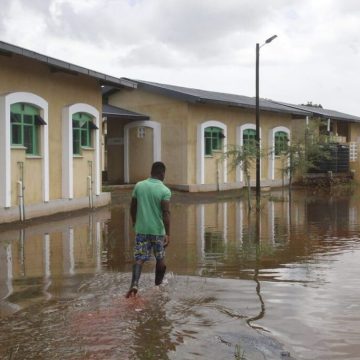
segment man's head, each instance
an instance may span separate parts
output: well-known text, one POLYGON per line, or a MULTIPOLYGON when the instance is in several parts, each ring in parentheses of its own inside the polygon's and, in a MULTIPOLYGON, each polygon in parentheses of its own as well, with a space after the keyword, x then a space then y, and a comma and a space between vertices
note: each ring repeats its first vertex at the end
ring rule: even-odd
POLYGON ((165 173, 166 169, 165 164, 162 162, 154 162, 151 169, 151 177, 154 178, 158 179, 162 181, 163 181, 165 177, 165 173))

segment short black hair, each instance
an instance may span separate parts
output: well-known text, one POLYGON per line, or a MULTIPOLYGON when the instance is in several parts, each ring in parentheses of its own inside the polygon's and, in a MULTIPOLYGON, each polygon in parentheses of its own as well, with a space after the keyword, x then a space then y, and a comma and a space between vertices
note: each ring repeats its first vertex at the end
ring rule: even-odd
POLYGON ((164 163, 159 161, 158 162, 154 162, 152 165, 151 171, 151 175, 160 175, 165 173, 166 169, 166 167, 164 163))

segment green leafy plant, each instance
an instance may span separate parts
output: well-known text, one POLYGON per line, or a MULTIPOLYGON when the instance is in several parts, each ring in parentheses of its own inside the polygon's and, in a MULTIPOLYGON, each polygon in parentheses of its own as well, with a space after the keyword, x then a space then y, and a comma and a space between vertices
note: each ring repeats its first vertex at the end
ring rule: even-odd
MULTIPOLYGON (((247 188, 248 206, 250 211, 252 207, 251 202, 251 170, 256 162, 257 152, 258 150, 255 141, 251 141, 246 144, 241 146, 233 145, 228 145, 228 150, 224 153, 223 158, 228 158, 230 166, 230 171, 233 171, 239 168, 243 171, 245 183, 247 188)), ((260 150, 259 156, 262 157, 264 156, 264 152, 260 150)))

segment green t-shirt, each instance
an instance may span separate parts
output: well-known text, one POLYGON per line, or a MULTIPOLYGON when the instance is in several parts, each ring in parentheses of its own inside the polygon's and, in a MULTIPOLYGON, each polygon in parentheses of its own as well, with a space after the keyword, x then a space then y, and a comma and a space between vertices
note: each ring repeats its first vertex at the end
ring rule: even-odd
POLYGON ((165 235, 165 228, 163 223, 162 214, 161 201, 165 200, 169 201, 171 197, 171 190, 165 186, 162 181, 153 178, 149 178, 139 182, 135 186, 132 196, 137 199, 137 209, 135 231, 137 234, 160 235, 165 235))

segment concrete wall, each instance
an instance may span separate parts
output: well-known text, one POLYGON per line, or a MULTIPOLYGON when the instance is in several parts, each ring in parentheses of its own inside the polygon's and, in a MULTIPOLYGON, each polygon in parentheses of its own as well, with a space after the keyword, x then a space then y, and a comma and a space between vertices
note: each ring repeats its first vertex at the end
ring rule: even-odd
POLYGON ((91 149, 82 149, 82 156, 74 156, 73 161, 73 175, 76 180, 74 183, 74 198, 79 198, 87 196, 89 193, 89 183, 88 176, 94 176, 94 168, 95 164, 94 157, 94 151, 91 149))
MULTIPOLYGON (((166 179, 167 184, 191 191, 212 190, 241 187, 243 183, 237 178, 235 169, 231 171, 231 164, 218 160, 222 154, 214 151, 213 156, 204 156, 203 165, 199 161, 199 127, 203 124, 209 122, 221 125, 226 133, 224 143, 228 146, 236 145, 239 140, 237 136, 238 130, 241 125, 255 123, 255 111, 211 104, 191 104, 165 96, 136 89, 122 90, 110 96, 108 101, 112 105, 127 108, 127 109, 149 115, 152 121, 161 123, 161 160, 165 162, 168 169, 166 179), (203 181, 199 180, 199 171, 201 167, 203 181)), ((277 113, 261 112, 261 146, 265 150, 271 146, 268 134, 272 128, 281 126, 291 129, 291 115, 277 113)), ((261 176, 263 180, 269 180, 269 158, 267 156, 261 159, 261 176)), ((279 168, 282 162, 275 158, 275 179, 271 181, 281 184, 281 172, 279 168)), ((136 163, 144 160, 137 157, 138 160, 131 158, 131 166, 141 166, 136 163)), ((137 146, 136 138, 132 137, 130 148, 137 146)), ((108 159, 116 155, 111 155, 112 148, 108 147, 108 159)), ((252 181, 255 181, 255 168, 251 171, 252 181)), ((110 170, 113 165, 109 165, 109 171, 118 172, 118 170, 110 170)), ((153 151, 149 145, 148 152, 153 151)))
POLYGON ((130 178, 130 182, 134 183, 149 177, 150 173, 151 166, 153 162, 153 132, 154 130, 148 127, 134 127, 129 130, 129 142, 131 145, 129 150, 130 178), (141 135, 138 134, 139 129, 141 131, 141 135))
MULTIPOLYGON (((188 172, 188 162, 187 139, 188 107, 186 103, 170 99, 163 96, 149 93, 139 90, 123 90, 114 94, 109 97, 109 104, 121 107, 150 116, 151 121, 156 122, 161 124, 161 160, 167 165, 166 183, 171 184, 187 184, 188 172)), ((134 143, 129 142, 129 153, 134 152, 138 141, 134 143)), ((115 149, 108 147, 108 158, 111 158, 115 149)), ((137 163, 132 161, 129 168, 137 163)), ((150 171, 150 167, 145 175, 148 176, 150 171)), ((151 154, 152 148, 147 151, 151 154)), ((138 177, 129 180, 132 182, 138 177)), ((111 172, 109 163, 108 171, 111 172)), ((107 133, 110 135, 110 128, 107 133)), ((146 160, 146 165, 150 160, 146 160)))
POLYGON ((350 167, 354 174, 354 179, 359 182, 360 180, 360 124, 358 123, 349 123, 349 141, 357 144, 357 158, 355 161, 351 161, 350 163, 350 167))

